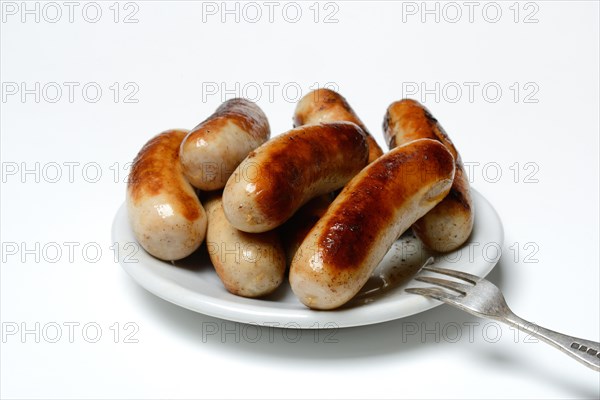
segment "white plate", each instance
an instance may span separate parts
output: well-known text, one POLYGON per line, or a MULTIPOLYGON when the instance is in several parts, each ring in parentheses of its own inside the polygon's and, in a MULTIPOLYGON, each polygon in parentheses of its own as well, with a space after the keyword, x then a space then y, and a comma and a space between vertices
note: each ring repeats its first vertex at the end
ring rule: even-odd
MULTIPOLYGON (((128 223, 126 207, 122 205, 116 214, 112 230, 113 242, 119 243, 119 260, 122 266, 135 281, 150 292, 168 301, 193 311, 231 321, 289 328, 308 328, 312 329, 359 326, 383 322, 408 316, 433 308, 442 303, 403 291, 406 286, 426 286, 411 279, 420 267, 431 254, 421 247, 420 241, 414 237, 410 230, 396 242, 360 293, 347 305, 335 311, 314 311, 307 308, 296 299, 286 280, 276 292, 264 299, 250 299, 236 296, 226 291, 212 267, 204 246, 192 256, 173 264, 156 259, 144 251, 137 243, 128 223)), ((501 220, 492 206, 481 194, 472 189, 475 212, 475 226, 469 242, 457 251, 436 257, 436 266, 464 271, 483 277, 491 271, 499 259, 504 237, 501 220)))

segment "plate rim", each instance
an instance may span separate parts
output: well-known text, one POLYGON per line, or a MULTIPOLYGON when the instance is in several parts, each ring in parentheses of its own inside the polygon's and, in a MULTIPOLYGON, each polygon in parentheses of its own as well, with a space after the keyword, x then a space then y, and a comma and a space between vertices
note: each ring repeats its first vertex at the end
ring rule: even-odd
MULTIPOLYGON (((306 309, 291 310, 282 308, 277 314, 273 307, 250 303, 261 299, 236 298, 238 302, 233 303, 226 299, 219 299, 205 293, 193 290, 153 273, 149 273, 142 260, 138 263, 125 263, 119 255, 119 264, 136 283, 152 294, 164 300, 186 309, 202 314, 228 321, 247 324, 282 328, 311 329, 345 328, 378 324, 418 314, 439 306, 442 302, 416 295, 401 299, 406 308, 417 311, 394 312, 393 306, 397 306, 397 301, 377 301, 348 309, 324 311, 306 309), (274 321, 264 320, 269 315, 274 321), (331 316, 331 321, 327 321, 326 315, 331 316)), ((502 248, 505 237, 504 228, 499 214, 490 202, 477 190, 470 188, 476 203, 484 203, 498 222, 497 228, 499 239, 498 245, 502 248)), ((113 243, 120 243, 118 228, 122 218, 127 219, 126 203, 122 202, 113 219, 111 229, 111 238, 113 243)), ((485 260, 484 273, 479 276, 486 277, 498 263, 501 255, 492 261, 485 260)), ((140 245, 145 256, 151 257, 140 245)), ((476 224, 478 212, 475 216, 476 224)))

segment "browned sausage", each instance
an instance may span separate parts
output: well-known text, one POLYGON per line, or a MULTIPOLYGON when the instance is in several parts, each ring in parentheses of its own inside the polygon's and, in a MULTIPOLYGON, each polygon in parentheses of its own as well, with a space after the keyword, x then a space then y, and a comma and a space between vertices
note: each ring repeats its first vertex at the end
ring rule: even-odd
MULTIPOLYGON (((346 121, 356 123, 365 131, 369 145, 369 164, 383 154, 381 149, 343 96, 331 90, 325 89, 320 89, 312 92, 303 97, 297 105, 293 118, 295 127, 318 122, 346 121)), ((308 233, 323 215, 335 197, 333 193, 313 199, 302 207, 285 225, 282 230, 284 237, 284 243, 289 265, 295 253, 308 233)))
POLYGON ((264 113, 256 104, 244 99, 236 98, 224 102, 211 116, 201 123, 190 132, 183 142, 180 149, 181 162, 184 168, 184 172, 191 184, 200 189, 206 191, 214 190, 223 188, 231 174, 248 153, 268 140, 270 135, 269 123, 264 113))
POLYGON ((290 281, 293 291, 304 304, 315 309, 332 309, 343 305, 359 291, 397 238, 417 220, 430 210, 445 197, 450 189, 454 175, 454 159, 448 150, 437 141, 422 139, 394 149, 365 168, 348 183, 330 206, 325 214, 309 233, 296 253, 290 269, 290 281))
POLYGON ((344 121, 352 122, 360 126, 367 135, 367 139, 369 146, 369 164, 384 153, 373 137, 351 107, 344 97, 334 91, 327 89, 318 89, 307 94, 298 102, 294 116, 294 127, 309 124, 344 121))
POLYGON ((434 251, 445 252, 455 250, 467 241, 472 231, 474 219, 474 210, 470 193, 470 185, 459 154, 449 137, 439 123, 424 106, 413 100, 405 99, 391 104, 388 109, 384 121, 384 132, 390 148, 405 144, 416 139, 428 138, 441 142, 454 156, 456 164, 456 172, 452 187, 447 197, 431 211, 413 225, 414 232, 425 245, 434 251))
POLYGON ((207 220, 205 212, 190 183, 185 179, 179 159, 179 147, 188 130, 170 130, 162 133, 153 138, 142 148, 133 162, 126 193, 128 213, 131 226, 138 241, 147 252, 158 258, 165 260, 177 260, 189 255, 200 246, 206 234, 207 220))
POLYGON ((232 225, 240 230, 248 232, 264 232, 278 227, 291 217, 301 206, 313 198, 330 192, 343 186, 367 164, 368 154, 368 146, 365 134, 358 125, 348 122, 331 123, 301 126, 272 139, 254 151, 241 163, 227 182, 223 195, 223 200, 225 215, 232 225))

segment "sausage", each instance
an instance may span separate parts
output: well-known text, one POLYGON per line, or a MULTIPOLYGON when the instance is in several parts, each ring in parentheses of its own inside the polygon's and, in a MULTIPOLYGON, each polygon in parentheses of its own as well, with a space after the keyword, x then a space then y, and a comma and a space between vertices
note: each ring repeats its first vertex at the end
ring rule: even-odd
POLYGON ((283 281, 286 269, 286 262, 284 250, 279 237, 276 231, 261 233, 248 233, 237 230, 227 221, 224 214, 221 195, 217 194, 210 197, 205 203, 208 217, 207 246, 210 258, 219 277, 228 291, 234 294, 246 297, 261 297, 274 291, 283 281))
POLYGON ((293 129, 272 139, 251 153, 238 167, 228 181, 223 192, 224 211, 227 218, 234 227, 245 232, 264 232, 278 227, 291 217, 301 206, 313 198, 330 192, 343 186, 368 163, 368 146, 365 134, 358 125, 348 122, 338 122, 325 124, 308 125, 293 129))
MULTIPOLYGON (((318 89, 304 96, 297 105, 293 118, 295 127, 313 123, 324 122, 346 121, 355 123, 360 126, 367 135, 367 139, 369 146, 369 156, 368 163, 372 162, 384 153, 353 110, 344 97, 334 91, 327 89, 318 89)), ((295 253, 308 233, 323 215, 337 194, 331 193, 313 199, 306 204, 287 222, 282 229, 288 264, 290 264, 295 253)))
POLYGON ((363 170, 347 184, 303 242, 292 261, 289 278, 292 289, 301 302, 313 309, 334 309, 346 303, 360 290, 397 238, 415 222, 444 198, 450 189, 454 175, 454 160, 450 152, 437 141, 422 139, 396 148, 381 157, 363 170))
POLYGON ((290 265, 294 255, 309 232, 312 228, 325 213, 327 209, 335 197, 333 193, 329 193, 315 198, 311 200, 303 206, 283 225, 281 230, 284 248, 286 253, 287 264, 290 265))
POLYGON ((225 102, 207 119, 194 128, 187 136, 181 145, 180 155, 185 174, 192 185, 201 190, 208 191, 223 188, 231 174, 248 153, 268 140, 270 136, 270 129, 268 121, 264 113, 256 104, 244 99, 236 98, 225 102))
POLYGON ((146 143, 133 162, 127 186, 126 200, 130 224, 137 240, 146 251, 157 258, 169 261, 181 259, 189 255, 197 249, 205 238, 207 223, 206 214, 193 188, 184 176, 179 158, 179 146, 189 130, 168 130, 156 136, 146 143))
POLYGON ((297 127, 302 125, 331 122, 345 121, 352 122, 361 127, 366 134, 369 147, 369 164, 384 153, 370 133, 343 96, 336 92, 328 89, 319 89, 311 92, 306 95, 298 102, 294 115, 294 126, 297 127))
POLYGON ((431 211, 413 225, 413 231, 422 242, 429 248, 438 252, 447 252, 457 249, 466 242, 472 232, 474 220, 474 210, 470 192, 470 185, 460 156, 452 142, 442 127, 426 108, 414 100, 406 99, 391 104, 388 109, 384 121, 384 133, 390 149, 417 139, 427 138, 439 141, 452 153, 456 164, 456 172, 452 187, 447 197, 431 211))

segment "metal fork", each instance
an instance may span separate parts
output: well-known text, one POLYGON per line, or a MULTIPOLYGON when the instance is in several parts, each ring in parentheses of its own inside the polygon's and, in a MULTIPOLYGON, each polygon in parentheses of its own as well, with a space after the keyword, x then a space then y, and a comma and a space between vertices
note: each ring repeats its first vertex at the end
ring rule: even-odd
POLYGON ((500 289, 490 282, 482 278, 463 272, 430 266, 434 258, 429 258, 421 270, 442 274, 467 282, 463 283, 426 276, 418 276, 416 280, 428 283, 452 290, 456 295, 437 287, 419 288, 407 288, 407 292, 426 296, 451 305, 477 316, 490 318, 507 324, 531 335, 555 347, 593 370, 600 371, 600 343, 594 342, 565 335, 533 324, 515 315, 509 308, 500 289))

